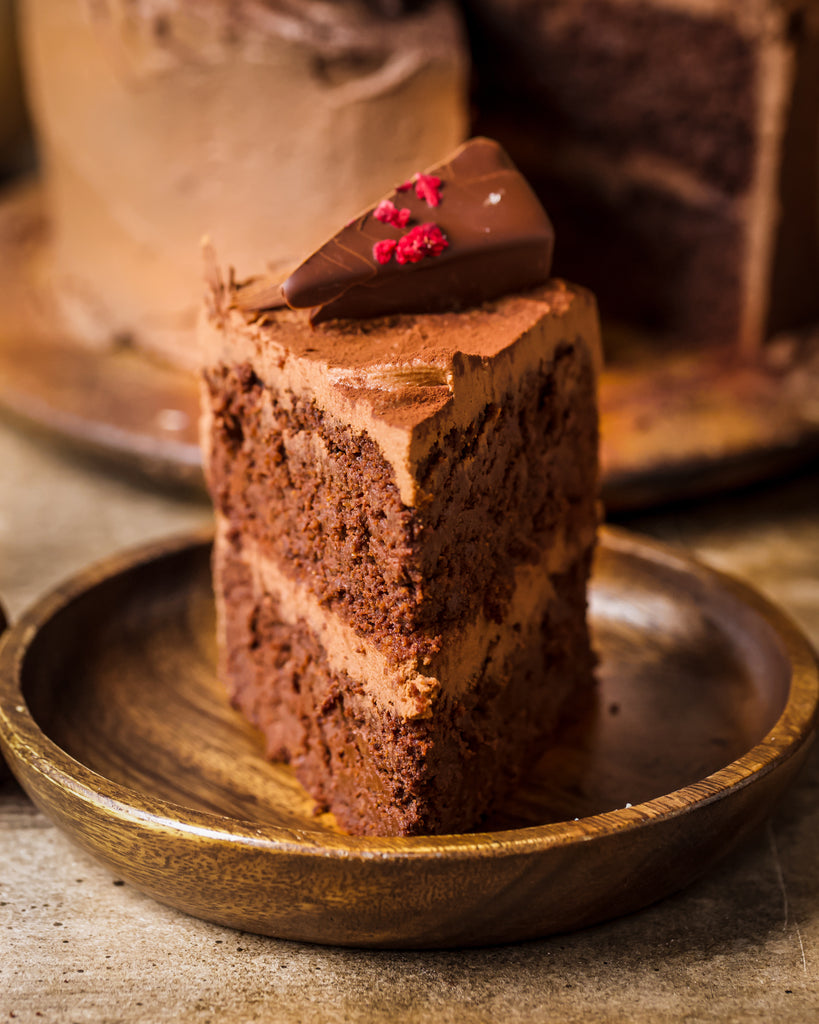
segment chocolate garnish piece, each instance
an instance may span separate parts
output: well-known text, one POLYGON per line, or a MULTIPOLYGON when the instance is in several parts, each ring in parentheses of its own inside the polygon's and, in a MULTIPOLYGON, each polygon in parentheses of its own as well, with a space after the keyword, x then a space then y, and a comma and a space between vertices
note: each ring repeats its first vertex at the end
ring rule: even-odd
POLYGON ((336 318, 367 318, 395 313, 440 312, 478 305, 485 301, 544 282, 550 275, 554 238, 552 225, 540 202, 502 148, 492 140, 477 137, 464 144, 446 163, 408 181, 348 225, 304 262, 285 281, 281 291, 292 308, 310 308, 312 324, 336 318), (383 215, 387 201, 398 210, 409 209, 410 214, 405 226, 383 215))

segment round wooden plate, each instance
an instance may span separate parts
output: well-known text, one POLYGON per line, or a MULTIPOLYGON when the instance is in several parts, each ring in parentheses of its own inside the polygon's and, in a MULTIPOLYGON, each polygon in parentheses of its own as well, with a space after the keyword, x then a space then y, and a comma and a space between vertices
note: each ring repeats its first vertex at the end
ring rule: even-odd
POLYGON ((57 825, 127 881, 161 901, 202 918, 254 932, 321 943, 384 947, 444 947, 507 942, 588 925, 641 907, 689 883, 759 823, 802 763, 813 735, 819 686, 811 648, 788 619, 749 589, 651 542, 605 529, 595 567, 590 614, 601 662, 598 704, 533 768, 522 787, 481 833, 431 838, 352 838, 339 833, 329 816, 318 817, 288 768, 264 762, 258 736, 232 711, 214 674, 214 638, 208 538, 190 537, 146 547, 85 572, 41 601, 8 632, 0 650, 0 744, 23 787, 57 825))
MULTIPOLYGON (((628 509, 674 498, 718 491, 781 471, 819 453, 819 333, 791 341, 791 350, 780 373, 740 363, 723 350, 697 351, 648 338, 621 337, 607 331, 607 344, 617 349, 617 359, 603 371, 601 386, 603 496, 609 509, 628 509)), ((31 184, 0 199, 0 293, 8 300, 0 304, 0 407, 24 423, 83 450, 160 481, 202 486, 197 427, 199 398, 195 376, 164 364, 131 347, 90 350, 59 330, 60 320, 40 265, 50 242, 39 186, 31 184)))

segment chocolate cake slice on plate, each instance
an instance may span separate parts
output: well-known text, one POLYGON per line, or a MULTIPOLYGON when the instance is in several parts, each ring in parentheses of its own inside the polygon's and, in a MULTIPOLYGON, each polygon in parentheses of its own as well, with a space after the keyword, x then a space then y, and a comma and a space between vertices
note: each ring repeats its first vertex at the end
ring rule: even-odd
POLYGON ((597 525, 597 428, 595 386, 600 348, 596 304, 590 292, 549 277, 553 242, 551 223, 533 193, 497 144, 477 138, 462 146, 448 162, 405 183, 345 228, 294 272, 282 288, 263 277, 240 285, 213 269, 202 333, 204 354, 202 440, 217 522, 214 561, 221 671, 235 705, 263 732, 269 757, 289 761, 307 790, 352 834, 452 833, 471 828, 509 791, 573 705, 593 688, 593 660, 586 623, 586 590, 597 525))

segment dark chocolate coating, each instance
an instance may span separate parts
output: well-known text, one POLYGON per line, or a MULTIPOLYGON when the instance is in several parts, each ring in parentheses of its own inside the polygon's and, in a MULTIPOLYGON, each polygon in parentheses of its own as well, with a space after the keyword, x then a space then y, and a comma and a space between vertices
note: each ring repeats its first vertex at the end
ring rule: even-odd
POLYGON ((312 308, 312 323, 338 318, 366 318, 396 313, 439 312, 473 306, 508 293, 535 286, 549 279, 554 242, 553 226, 535 194, 497 142, 478 137, 464 144, 447 162, 426 172, 441 179, 440 204, 432 207, 412 189, 392 192, 388 198, 399 208, 409 208, 412 217, 405 229, 383 223, 374 217, 375 206, 347 226, 296 269, 281 288, 287 303, 294 308, 312 308), (417 224, 436 223, 447 239, 448 247, 415 263, 377 262, 373 254, 374 244, 385 239, 397 240, 417 224))

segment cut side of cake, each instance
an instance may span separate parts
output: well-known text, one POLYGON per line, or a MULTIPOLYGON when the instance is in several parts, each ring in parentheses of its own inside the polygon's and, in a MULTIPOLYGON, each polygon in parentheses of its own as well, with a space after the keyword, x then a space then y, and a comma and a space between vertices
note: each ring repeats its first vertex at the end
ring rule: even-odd
POLYGON ((603 315, 689 342, 723 346, 750 358, 758 355, 767 337, 819 321, 819 221, 816 198, 819 161, 819 5, 816 0, 466 0, 474 42, 479 130, 492 132, 504 143, 549 209, 561 242, 555 269, 569 276, 580 273, 597 294, 603 315))
MULTIPOLYGON (((458 309, 328 319, 270 302, 264 281, 239 286, 212 273, 204 339, 202 439, 217 523, 214 560, 221 671, 235 705, 263 732, 268 757, 289 761, 303 785, 349 832, 380 835, 458 832, 472 827, 508 792, 567 715, 593 691, 593 659, 586 622, 586 588, 596 531, 597 426, 595 396, 599 346, 596 306, 591 293, 554 279, 458 309)), ((477 139, 436 172, 441 208, 432 210, 452 250, 430 255, 450 282, 459 277, 457 195, 476 188, 490 217, 503 213, 528 226, 528 244, 540 236, 547 278, 552 227, 526 186, 494 143, 477 139)), ((368 253, 374 246, 370 233, 401 236, 405 229, 374 221, 371 211, 348 228, 368 253)), ((426 202, 396 193, 390 200, 418 217, 431 215, 426 202)), ((303 276, 293 275, 290 300, 310 293, 303 276)), ((336 278, 336 292, 352 288, 349 262, 336 278)), ((480 261, 470 254, 464 272, 474 285, 480 261)), ((304 265, 313 283, 316 258, 304 265)), ((379 281, 384 263, 370 267, 379 281)))

